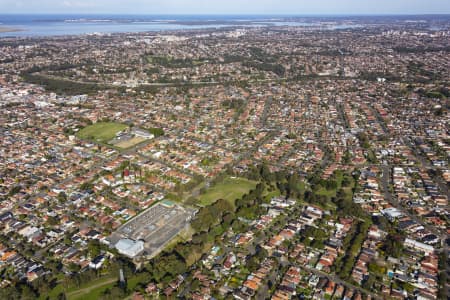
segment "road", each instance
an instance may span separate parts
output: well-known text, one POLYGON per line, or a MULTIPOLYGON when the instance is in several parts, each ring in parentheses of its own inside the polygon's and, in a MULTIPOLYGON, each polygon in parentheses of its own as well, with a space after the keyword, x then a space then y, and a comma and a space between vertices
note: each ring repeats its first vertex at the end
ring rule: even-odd
MULTIPOLYGON (((145 83, 137 85, 137 87, 172 87, 193 86, 216 85, 227 85, 238 84, 242 81, 230 80, 232 81, 200 81, 178 82, 169 82, 165 83, 159 82, 145 83)), ((38 75, 48 79, 64 81, 69 82, 76 84, 95 85, 104 86, 112 88, 126 87, 130 87, 129 84, 115 84, 99 82, 91 81, 82 81, 70 79, 62 77, 45 74, 38 74, 38 75)), ((265 83, 278 82, 282 81, 293 80, 288 78, 276 78, 274 79, 265 79, 251 80, 243 81, 250 84, 255 83, 265 83)), ((31 75, 37 75, 35 73, 31 75)))
POLYGON ((340 279, 340 278, 335 275, 328 274, 314 268, 311 268, 307 266, 300 266, 299 264, 299 267, 318 276, 325 277, 329 280, 331 280, 338 284, 340 284, 348 288, 350 288, 360 292, 371 296, 372 298, 382 300, 383 298, 378 295, 371 292, 367 290, 349 283, 340 279))
POLYGON ((446 236, 445 232, 441 232, 434 227, 426 223, 416 215, 411 213, 406 209, 398 202, 397 198, 392 195, 389 189, 390 175, 391 166, 383 165, 382 164, 381 168, 383 172, 382 179, 381 178, 384 195, 386 200, 401 211, 402 213, 421 225, 428 230, 434 234, 442 238, 446 236))
MULTIPOLYGON (((385 198, 389 202, 402 211, 402 213, 406 215, 416 222, 420 224, 425 228, 434 234, 438 236, 441 240, 441 248, 436 251, 439 252, 444 252, 445 257, 448 258, 448 244, 445 242, 448 237, 447 232, 441 232, 434 227, 424 222, 419 218, 415 215, 408 212, 407 210, 403 209, 395 197, 393 197, 389 189, 389 184, 391 176, 391 171, 392 167, 387 165, 382 165, 381 168, 383 173, 382 176, 381 181, 385 198)), ((442 272, 450 272, 450 268, 447 258, 443 263, 444 266, 442 272)), ((444 289, 444 294, 448 296, 448 288, 449 290, 448 284, 443 287, 444 289)))
MULTIPOLYGON (((407 137, 409 138, 404 138, 402 139, 403 143, 409 147, 414 154, 416 158, 424 168, 431 169, 436 169, 436 167, 431 164, 429 160, 422 155, 417 149, 417 148, 411 140, 411 138, 407 137)), ((435 183, 437 183, 442 192, 446 195, 449 196, 449 191, 447 185, 440 176, 433 176, 433 179, 435 183)), ((447 205, 446 209, 448 210, 449 206, 447 205)))

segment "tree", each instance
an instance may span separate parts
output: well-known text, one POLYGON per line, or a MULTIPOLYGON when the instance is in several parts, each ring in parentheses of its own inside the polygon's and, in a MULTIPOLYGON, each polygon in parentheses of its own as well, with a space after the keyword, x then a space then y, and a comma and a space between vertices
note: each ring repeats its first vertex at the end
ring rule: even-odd
POLYGON ((157 259, 153 262, 153 272, 155 279, 160 280, 164 277, 168 275, 175 276, 181 274, 185 272, 187 268, 185 263, 181 257, 175 253, 171 253, 162 256, 157 259))
POLYGON ((115 286, 111 288, 104 291, 100 298, 101 299, 112 299, 110 300, 117 299, 122 299, 127 295, 126 290, 123 289, 118 286, 115 286))
POLYGON ((400 234, 394 233, 390 233, 386 238, 382 247, 382 249, 386 254, 387 255, 397 258, 401 256, 403 249, 404 245, 403 247, 404 237, 400 234))
POLYGON ((88 249, 89 255, 93 258, 99 256, 101 252, 101 246, 99 241, 97 240, 90 240, 88 243, 88 249))
POLYGON ((376 277, 371 274, 370 273, 368 277, 362 284, 362 285, 365 289, 370 290, 375 282, 376 282, 376 277))
POLYGON ((52 286, 52 278, 49 277, 51 276, 45 275, 47 276, 40 277, 34 281, 32 282, 33 286, 34 289, 38 291, 40 295, 46 295, 51 290, 52 286))
POLYGON ((51 259, 52 260, 48 260, 45 264, 45 267, 55 273, 57 273, 62 267, 62 265, 60 261, 51 259))
POLYGON ((274 176, 267 165, 265 163, 260 166, 260 175, 266 182, 270 182, 274 181, 274 176))
POLYGON ((21 299, 26 300, 30 300, 38 298, 36 293, 31 287, 26 284, 23 284, 21 287, 21 299))
POLYGON ((164 135, 165 133, 163 129, 161 128, 150 128, 148 131, 156 137, 159 137, 164 135))
POLYGON ((21 300, 21 292, 18 286, 11 286, 4 288, 0 289, 0 299, 6 299, 17 300, 21 300))
POLYGON ((57 196, 57 200, 61 203, 63 203, 67 201, 67 196, 65 192, 61 191, 57 196))
POLYGON ((84 182, 86 183, 81 184, 80 189, 84 191, 88 191, 93 189, 93 184, 89 182, 84 182))
POLYGON ((19 193, 21 190, 22 189, 20 185, 15 185, 10 191, 8 194, 8 196, 12 196, 19 193))
POLYGON ((370 145, 369 140, 367 136, 364 132, 361 132, 357 134, 357 138, 359 139, 360 143, 363 148, 368 149, 370 148, 370 145))
POLYGON ((76 264, 71 262, 67 267, 69 271, 76 273, 77 272, 80 270, 80 266, 76 264))
POLYGON ((52 216, 48 216, 47 223, 50 226, 54 226, 58 224, 59 224, 59 219, 57 218, 52 216))
POLYGON ((384 275, 386 272, 386 268, 375 263, 376 262, 370 262, 368 266, 368 270, 372 273, 380 275, 384 275))

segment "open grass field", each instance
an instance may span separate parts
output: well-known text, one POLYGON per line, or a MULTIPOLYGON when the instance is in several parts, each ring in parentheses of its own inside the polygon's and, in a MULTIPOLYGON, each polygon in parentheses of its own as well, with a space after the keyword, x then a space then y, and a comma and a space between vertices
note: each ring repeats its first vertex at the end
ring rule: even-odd
POLYGON ((123 149, 127 149, 137 145, 141 143, 146 140, 146 139, 142 137, 136 137, 138 136, 134 137, 129 140, 120 142, 114 145, 117 147, 123 149))
POLYGON ((250 191, 250 190, 256 188, 257 182, 253 181, 243 178, 237 178, 227 177, 223 182, 219 183, 212 187, 208 189, 206 193, 199 196, 197 204, 201 206, 205 206, 209 205, 213 203, 219 199, 224 199, 228 201, 234 205, 234 201, 250 191))
POLYGON ((90 282, 79 287, 70 287, 69 289, 65 290, 62 283, 57 284, 48 294, 39 296, 39 300, 50 299, 58 299, 59 293, 65 293, 67 299, 98 299, 101 292, 108 288, 110 288, 116 283, 118 276, 106 276, 104 277, 98 278, 90 282))
POLYGON ((68 300, 73 300, 77 299, 82 300, 94 300, 99 298, 103 291, 109 288, 112 288, 117 281, 117 278, 113 277, 114 278, 105 278, 101 280, 96 280, 89 284, 79 289, 70 292, 66 294, 68 300))
POLYGON ((336 195, 337 189, 334 189, 328 190, 324 188, 320 188, 320 189, 316 191, 316 194, 321 196, 325 196, 329 198, 335 197, 336 195))
POLYGON ((127 125, 118 123, 110 122, 100 122, 90 125, 84 128, 77 133, 78 138, 87 139, 103 143, 106 143, 115 137, 116 133, 120 132, 128 127, 127 125))
MULTIPOLYGON (((74 287, 69 288, 65 293, 67 299, 72 300, 94 300, 99 299, 103 292, 108 289, 112 288, 116 283, 119 277, 112 275, 98 278, 90 282, 85 284, 78 288, 74 287)), ((127 285, 130 290, 134 289, 138 284, 142 282, 146 282, 146 274, 138 274, 136 275, 131 275, 127 277, 127 285)), ((49 294, 41 296, 39 299, 57 299, 59 294, 65 291, 62 284, 58 284, 54 289, 49 292, 49 294)))
POLYGON ((281 194, 279 190, 277 189, 276 189, 273 191, 269 192, 266 186, 266 189, 263 195, 266 200, 269 201, 273 198, 276 197, 280 196, 281 194))
MULTIPOLYGON (((105 278, 100 281, 96 281, 92 284, 90 284, 72 292, 67 294, 67 298, 70 300, 94 300, 99 299, 102 294, 108 289, 112 288, 115 284, 117 282, 117 278, 114 277, 110 278, 105 278)), ((147 274, 138 274, 127 277, 127 288, 131 290, 135 289, 138 284, 143 282, 145 283, 147 279, 147 274)))

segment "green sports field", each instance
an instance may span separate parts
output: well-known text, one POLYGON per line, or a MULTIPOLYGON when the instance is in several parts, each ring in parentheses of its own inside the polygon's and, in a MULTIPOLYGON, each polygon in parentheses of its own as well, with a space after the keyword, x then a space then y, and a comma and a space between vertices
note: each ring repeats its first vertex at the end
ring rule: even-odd
POLYGON ((107 143, 108 142, 115 137, 116 133, 120 132, 128 127, 127 125, 118 123, 110 122, 100 122, 90 125, 84 128, 77 133, 78 138, 87 139, 103 143, 107 143))
POLYGON ((223 182, 219 183, 212 187, 207 190, 205 194, 200 195, 197 204, 201 206, 205 206, 209 205, 213 203, 219 199, 224 199, 228 201, 234 205, 234 201, 239 198, 243 195, 256 187, 257 182, 245 179, 246 178, 237 178, 227 177, 223 182))

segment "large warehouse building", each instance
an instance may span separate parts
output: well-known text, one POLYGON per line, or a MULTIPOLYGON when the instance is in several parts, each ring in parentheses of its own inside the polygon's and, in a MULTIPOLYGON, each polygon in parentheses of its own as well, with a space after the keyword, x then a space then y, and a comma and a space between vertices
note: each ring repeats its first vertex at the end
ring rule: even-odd
POLYGON ((140 254, 144 249, 144 242, 139 240, 138 241, 134 241, 130 239, 121 239, 116 243, 115 247, 118 251, 120 253, 131 258, 133 258, 140 254))

